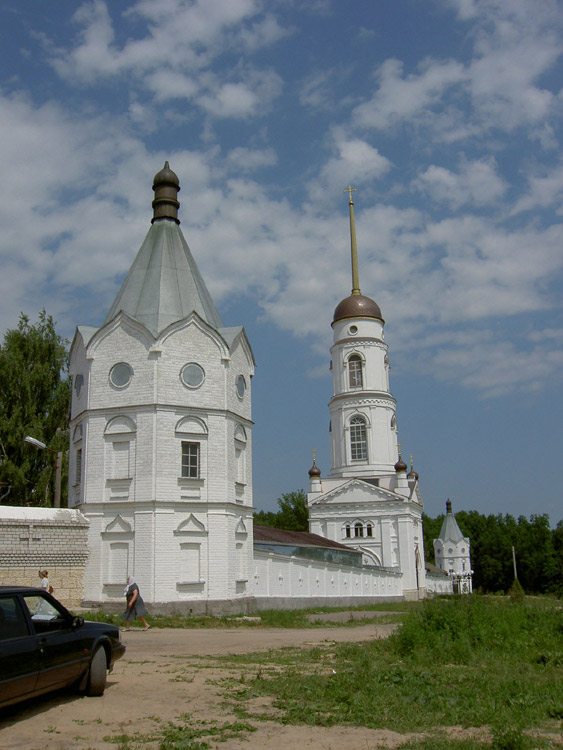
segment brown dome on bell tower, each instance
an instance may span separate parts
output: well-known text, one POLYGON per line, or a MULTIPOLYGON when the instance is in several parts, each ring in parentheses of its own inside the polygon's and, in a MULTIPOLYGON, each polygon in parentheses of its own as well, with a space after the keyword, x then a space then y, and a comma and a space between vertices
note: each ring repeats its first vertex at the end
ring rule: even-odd
POLYGON ((372 299, 361 294, 353 294, 340 302, 335 309, 333 319, 333 323, 346 318, 375 318, 384 322, 379 306, 372 299))

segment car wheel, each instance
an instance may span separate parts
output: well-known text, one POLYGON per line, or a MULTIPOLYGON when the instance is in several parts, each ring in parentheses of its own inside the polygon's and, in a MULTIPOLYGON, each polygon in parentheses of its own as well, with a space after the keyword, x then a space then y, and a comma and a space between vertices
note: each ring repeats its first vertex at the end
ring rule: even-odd
POLYGON ((93 656, 90 667, 87 691, 88 695, 93 696, 99 696, 103 695, 106 686, 107 668, 107 663, 105 651, 103 647, 98 647, 93 656))

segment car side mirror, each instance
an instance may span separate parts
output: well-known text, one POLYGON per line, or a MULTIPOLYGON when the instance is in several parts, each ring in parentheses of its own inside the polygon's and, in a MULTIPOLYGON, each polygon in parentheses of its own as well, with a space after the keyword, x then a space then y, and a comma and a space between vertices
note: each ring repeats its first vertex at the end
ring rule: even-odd
POLYGON ((80 628, 84 625, 84 618, 79 616, 74 616, 72 620, 72 630, 76 630, 80 628))

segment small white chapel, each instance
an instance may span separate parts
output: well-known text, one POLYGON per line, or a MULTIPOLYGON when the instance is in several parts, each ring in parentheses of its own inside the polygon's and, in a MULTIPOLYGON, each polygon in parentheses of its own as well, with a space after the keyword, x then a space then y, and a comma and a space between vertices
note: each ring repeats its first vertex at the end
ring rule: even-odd
POLYGON ((314 459, 309 475, 310 534, 253 527, 251 395, 256 361, 243 326, 224 326, 179 225, 179 179, 167 163, 155 176, 152 224, 101 327, 77 327, 69 355, 72 384, 68 507, 79 511, 88 521, 88 557, 84 578, 83 606, 121 606, 126 575, 134 575, 152 611, 227 613, 277 607, 312 606, 317 603, 364 603, 385 599, 421 598, 434 591, 452 592, 451 579, 440 571, 425 571, 422 526, 422 500, 417 473, 401 459, 397 436, 396 403, 389 389, 389 361, 381 309, 360 291, 352 188, 349 199, 353 292, 336 307, 333 319, 331 426, 331 470, 324 478, 314 459))

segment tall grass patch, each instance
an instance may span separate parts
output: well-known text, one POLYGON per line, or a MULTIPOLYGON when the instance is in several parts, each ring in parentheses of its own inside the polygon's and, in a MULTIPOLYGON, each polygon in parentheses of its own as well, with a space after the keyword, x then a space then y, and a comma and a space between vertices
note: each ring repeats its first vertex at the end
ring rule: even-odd
POLYGON ((333 646, 316 662, 297 656, 293 665, 277 673, 261 673, 241 686, 239 697, 243 699, 257 695, 270 694, 284 722, 326 725, 349 724, 404 732, 423 731, 446 726, 490 726, 499 733, 508 727, 518 732, 526 728, 559 727, 563 716, 562 644, 563 611, 552 608, 475 596, 445 600, 431 600, 409 614, 396 634, 386 641, 333 646))

